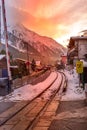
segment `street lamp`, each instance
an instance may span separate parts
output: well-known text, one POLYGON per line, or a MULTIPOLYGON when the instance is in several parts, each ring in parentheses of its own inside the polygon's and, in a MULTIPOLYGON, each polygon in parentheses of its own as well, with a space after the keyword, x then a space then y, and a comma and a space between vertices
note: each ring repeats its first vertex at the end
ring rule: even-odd
POLYGON ((28 67, 28 75, 30 73, 29 70, 29 46, 27 42, 27 59, 28 63, 27 61, 28 67))
POLYGON ((29 46, 27 42, 23 41, 24 44, 26 49, 27 56, 27 60, 26 64, 28 71, 28 75, 30 73, 29 68, 29 46))

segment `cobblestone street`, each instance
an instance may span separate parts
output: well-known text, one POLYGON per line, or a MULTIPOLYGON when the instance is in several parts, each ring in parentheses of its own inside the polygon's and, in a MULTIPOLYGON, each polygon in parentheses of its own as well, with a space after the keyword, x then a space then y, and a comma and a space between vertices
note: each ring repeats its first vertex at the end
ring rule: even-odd
POLYGON ((61 102, 57 110, 55 118, 52 122, 48 130, 87 130, 87 105, 85 101, 86 100, 81 100, 79 101, 65 101, 61 102))

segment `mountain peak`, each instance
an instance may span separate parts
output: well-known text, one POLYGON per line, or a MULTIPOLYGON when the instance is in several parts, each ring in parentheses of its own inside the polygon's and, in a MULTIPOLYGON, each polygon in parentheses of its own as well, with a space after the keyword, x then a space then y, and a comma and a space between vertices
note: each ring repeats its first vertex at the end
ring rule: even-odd
POLYGON ((29 46, 30 50, 28 51, 34 54, 34 53, 38 53, 36 54, 40 56, 38 57, 42 56, 43 58, 43 55, 46 59, 46 57, 48 58, 49 56, 49 60, 57 60, 58 58, 59 57, 64 54, 65 50, 65 48, 54 40, 54 39, 51 38, 46 36, 41 36, 38 34, 28 29, 21 24, 16 24, 12 26, 8 26, 8 39, 10 44, 15 47, 20 51, 26 52, 27 50, 27 46, 29 46))

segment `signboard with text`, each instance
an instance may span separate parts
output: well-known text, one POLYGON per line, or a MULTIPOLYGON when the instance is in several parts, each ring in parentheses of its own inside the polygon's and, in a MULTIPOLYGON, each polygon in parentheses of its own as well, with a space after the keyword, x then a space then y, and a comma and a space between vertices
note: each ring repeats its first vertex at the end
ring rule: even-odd
POLYGON ((77 61, 76 64, 76 72, 79 73, 83 73, 83 62, 81 61, 77 61))

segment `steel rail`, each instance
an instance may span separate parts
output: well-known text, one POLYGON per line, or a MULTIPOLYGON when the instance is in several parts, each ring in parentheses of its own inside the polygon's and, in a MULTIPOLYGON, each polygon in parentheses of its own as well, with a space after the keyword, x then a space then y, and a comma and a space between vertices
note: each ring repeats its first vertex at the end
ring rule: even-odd
POLYGON ((53 85, 51 84, 55 84, 54 83, 58 77, 58 74, 56 73, 57 74, 56 77, 49 86, 45 89, 44 90, 44 91, 39 94, 30 101, 29 101, 22 107, 17 111, 9 115, 7 118, 0 122, 0 126, 4 125, 5 123, 15 116, 25 108, 35 100, 40 97, 43 93, 47 91, 47 89, 48 89, 53 85))
POLYGON ((27 127, 25 130, 32 130, 37 122, 38 122, 39 118, 43 115, 43 113, 47 108, 52 101, 53 100, 60 89, 62 86, 63 88, 63 86, 65 82, 65 78, 63 74, 61 72, 62 76, 62 79, 60 85, 59 84, 58 89, 56 89, 55 93, 50 97, 50 101, 49 99, 45 104, 43 108, 42 106, 42 108, 32 121, 27 127), (63 83, 63 81, 64 81, 64 82, 63 83))

